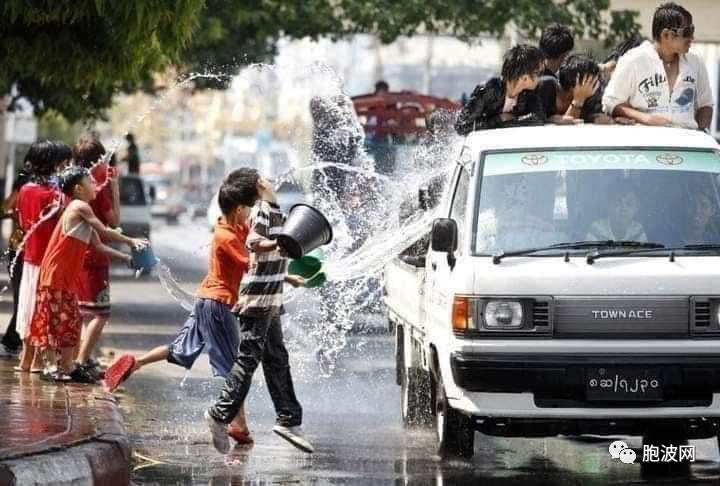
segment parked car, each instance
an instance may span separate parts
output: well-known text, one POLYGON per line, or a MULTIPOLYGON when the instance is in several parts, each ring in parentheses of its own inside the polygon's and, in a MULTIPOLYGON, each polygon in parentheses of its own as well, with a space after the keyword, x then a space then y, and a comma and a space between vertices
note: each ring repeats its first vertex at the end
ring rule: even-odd
POLYGON ((142 178, 132 175, 120 176, 119 182, 120 198, 120 226, 125 234, 131 237, 144 237, 149 238, 151 230, 151 215, 148 195, 142 178))
POLYGON ((385 267, 385 300, 391 327, 395 329, 397 381, 401 388, 403 422, 434 423, 441 456, 472 457, 476 431, 495 436, 639 435, 652 445, 676 445, 688 439, 714 437, 720 431, 720 234, 720 152, 715 140, 700 132, 674 128, 591 126, 551 126, 474 132, 458 142, 454 159, 458 161, 428 240, 412 254, 402 253, 385 267))
POLYGON ((169 224, 173 224, 177 223, 179 216, 184 213, 187 209, 182 197, 180 189, 176 184, 174 184, 171 178, 166 176, 150 175, 144 177, 144 181, 148 189, 151 205, 151 216, 155 218, 164 218, 169 224))

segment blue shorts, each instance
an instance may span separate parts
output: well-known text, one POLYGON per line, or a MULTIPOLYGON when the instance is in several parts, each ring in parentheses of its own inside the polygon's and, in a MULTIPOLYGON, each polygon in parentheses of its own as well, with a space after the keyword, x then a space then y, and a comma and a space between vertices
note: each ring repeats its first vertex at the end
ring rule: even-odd
POLYGON ((232 314, 230 306, 210 299, 198 299, 189 317, 180 331, 169 347, 168 361, 186 368, 190 369, 207 344, 209 360, 215 376, 225 377, 233 365, 239 344, 239 326, 236 316, 232 314))

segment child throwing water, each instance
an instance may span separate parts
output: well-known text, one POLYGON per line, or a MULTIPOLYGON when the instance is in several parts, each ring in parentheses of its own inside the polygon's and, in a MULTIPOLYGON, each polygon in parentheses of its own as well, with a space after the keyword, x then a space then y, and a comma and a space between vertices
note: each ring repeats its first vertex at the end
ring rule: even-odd
POLYGON ((303 451, 312 452, 313 448, 303 437, 300 428, 302 420, 302 408, 296 397, 290 372, 289 357, 283 341, 282 325, 280 317, 283 312, 283 286, 285 281, 296 287, 305 285, 301 277, 287 275, 287 260, 281 252, 275 238, 280 232, 284 219, 276 200, 274 192, 269 182, 258 176, 255 181, 260 196, 250 216, 250 228, 246 244, 251 253, 249 272, 243 281, 237 306, 241 337, 234 364, 227 377, 223 390, 213 406, 204 413, 212 434, 213 444, 218 451, 224 453, 229 450, 229 443, 225 429, 242 408, 250 388, 252 377, 259 364, 262 363, 266 382, 277 416, 273 431, 303 451))
POLYGON ((77 294, 78 275, 83 265, 86 252, 92 245, 106 255, 131 263, 130 255, 116 250, 102 243, 101 238, 105 241, 122 243, 134 249, 142 249, 149 243, 145 240, 129 238, 108 228, 98 220, 89 204, 95 198, 97 189, 86 169, 73 166, 63 171, 59 177, 59 184, 65 196, 72 199, 63 213, 53 232, 40 266, 36 302, 30 330, 30 344, 50 354, 59 350, 60 358, 58 370, 41 375, 44 381, 94 383, 95 379, 85 368, 74 363, 73 359, 80 336, 82 321, 79 310, 77 294))
MULTIPOLYGON (((127 354, 120 357, 106 372, 106 386, 111 392, 132 373, 149 364, 165 360, 190 369, 207 344, 210 362, 215 375, 226 377, 230 371, 239 345, 238 319, 230 312, 238 300, 238 291, 242 277, 248 271, 249 259, 245 244, 248 233, 247 223, 250 210, 258 197, 258 174, 256 170, 243 168, 232 172, 223 183, 219 191, 218 202, 223 215, 215 226, 211 249, 208 273, 197 292, 197 299, 191 314, 173 342, 167 345, 157 347, 139 357, 127 354)), ((246 424, 244 410, 240 407, 225 432, 239 444, 248 444, 253 442, 246 424)))

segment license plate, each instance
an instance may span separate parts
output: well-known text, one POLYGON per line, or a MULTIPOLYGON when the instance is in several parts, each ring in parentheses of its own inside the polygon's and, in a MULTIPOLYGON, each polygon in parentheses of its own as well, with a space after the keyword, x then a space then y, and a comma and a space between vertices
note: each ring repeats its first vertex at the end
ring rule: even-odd
POLYGON ((586 368, 586 396, 588 401, 662 401, 662 392, 663 386, 660 368, 598 367, 586 368))

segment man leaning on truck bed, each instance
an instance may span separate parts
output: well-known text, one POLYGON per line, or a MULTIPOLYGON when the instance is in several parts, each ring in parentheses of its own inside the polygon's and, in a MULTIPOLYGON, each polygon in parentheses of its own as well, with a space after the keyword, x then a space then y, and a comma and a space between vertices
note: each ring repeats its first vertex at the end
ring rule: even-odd
POLYGON ((620 60, 604 93, 603 106, 607 114, 629 118, 646 125, 667 126, 677 126, 708 131, 712 120, 713 100, 706 67, 700 57, 688 52, 694 37, 694 27, 691 14, 683 7, 674 3, 666 3, 656 9, 652 24, 653 41, 647 41, 626 53, 620 60))

